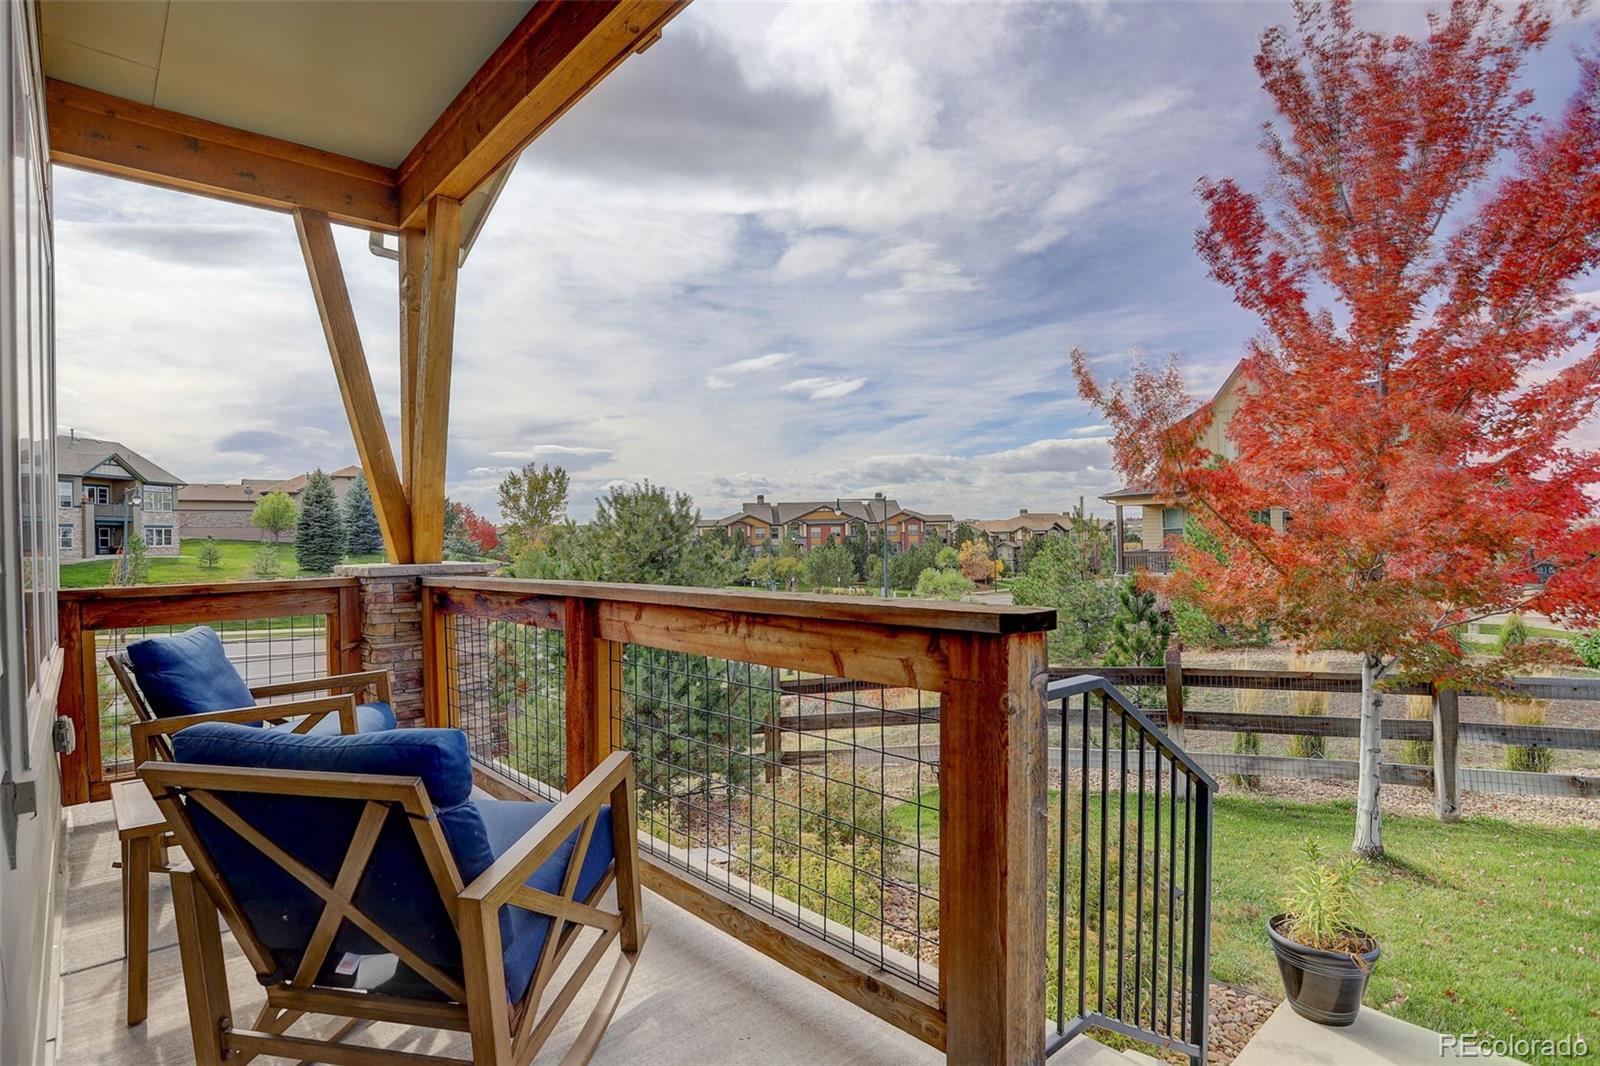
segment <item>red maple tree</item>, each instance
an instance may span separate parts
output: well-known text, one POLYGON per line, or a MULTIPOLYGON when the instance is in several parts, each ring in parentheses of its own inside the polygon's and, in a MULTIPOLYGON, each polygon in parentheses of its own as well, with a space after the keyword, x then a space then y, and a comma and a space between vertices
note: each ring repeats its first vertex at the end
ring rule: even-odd
POLYGON ((1229 425, 1226 455, 1212 455, 1201 443, 1211 412, 1191 410, 1175 365, 1137 365, 1128 382, 1100 388, 1079 351, 1072 360, 1082 395, 1108 415, 1122 472, 1176 499, 1223 544, 1223 558, 1186 547, 1170 588, 1226 621, 1269 622, 1297 646, 1350 650, 1362 655, 1361 768, 1355 850, 1369 856, 1383 851, 1378 796, 1382 679, 1392 672, 1462 683, 1502 672, 1548 651, 1540 644, 1486 668, 1468 669, 1453 628, 1506 610, 1534 610, 1590 626, 1600 619, 1600 459, 1594 419, 1600 396, 1600 314, 1573 290, 1600 262, 1600 63, 1580 58, 1580 88, 1557 120, 1542 122, 1515 81, 1526 57, 1549 39, 1549 13, 1533 3, 1506 14, 1486 0, 1455 0, 1419 40, 1361 30, 1346 1, 1297 5, 1297 29, 1270 28, 1262 36, 1256 67, 1282 121, 1266 129, 1270 200, 1224 179, 1199 183, 1207 220, 1195 243, 1211 275, 1262 322, 1242 361, 1243 398, 1229 425), (1252 519, 1272 506, 1286 508, 1292 522, 1281 532, 1252 519), (1555 575, 1539 586, 1533 564, 1553 565, 1555 575))
POLYGON ((492 521, 476 513, 469 505, 461 504, 461 516, 466 535, 482 553, 487 554, 493 551, 498 547, 500 540, 498 530, 492 521))
POLYGON ((492 521, 476 513, 469 505, 456 501, 447 501, 447 513, 446 520, 447 532, 459 523, 460 530, 467 540, 482 554, 489 554, 497 548, 500 542, 498 530, 492 521))

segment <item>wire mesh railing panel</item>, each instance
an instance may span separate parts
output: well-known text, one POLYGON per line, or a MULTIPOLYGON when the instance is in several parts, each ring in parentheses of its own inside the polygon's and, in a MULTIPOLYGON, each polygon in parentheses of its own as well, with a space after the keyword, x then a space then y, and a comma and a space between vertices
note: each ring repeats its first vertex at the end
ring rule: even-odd
POLYGON ((787 923, 929 990, 938 990, 939 928, 938 698, 935 693, 864 683, 628 644, 613 646, 610 668, 613 740, 635 754, 642 846, 655 860, 695 876, 787 923))
POLYGON ((473 760, 549 799, 566 791, 566 650, 564 634, 560 630, 465 615, 447 615, 446 624, 446 692, 451 716, 467 735, 473 760))
POLYGON ((1051 1026, 1053 1051, 1087 1025, 1102 1028, 1204 1060, 1208 981, 1209 863, 1211 782, 1193 769, 1167 737, 1124 711, 1106 690, 1077 694, 1054 703, 1048 818, 1047 1016, 1051 1026))
POLYGON ((205 621, 100 630, 94 631, 100 753, 100 780, 109 781, 133 775, 130 727, 136 716, 106 659, 128 645, 147 637, 178 634, 202 624, 217 630, 227 656, 248 686, 328 676, 327 615, 317 614, 273 617, 247 620, 205 621))

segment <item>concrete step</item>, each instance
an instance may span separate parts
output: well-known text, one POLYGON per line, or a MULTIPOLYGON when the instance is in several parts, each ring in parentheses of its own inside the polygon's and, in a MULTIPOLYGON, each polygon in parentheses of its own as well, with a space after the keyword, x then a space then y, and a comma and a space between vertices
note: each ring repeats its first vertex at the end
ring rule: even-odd
POLYGON ((1132 1048, 1122 1049, 1121 1054, 1127 1059, 1141 1066, 1167 1066, 1167 1064, 1144 1052, 1132 1048))
POLYGON ((1086 1035, 1078 1035, 1049 1059, 1049 1066, 1129 1066, 1129 1062, 1123 1055, 1086 1035))

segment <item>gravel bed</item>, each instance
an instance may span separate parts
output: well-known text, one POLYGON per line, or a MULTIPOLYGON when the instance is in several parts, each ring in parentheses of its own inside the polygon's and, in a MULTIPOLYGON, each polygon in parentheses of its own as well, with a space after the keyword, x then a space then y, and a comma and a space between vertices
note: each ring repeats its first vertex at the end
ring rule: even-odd
MULTIPOLYGON (((1208 1000, 1207 1066, 1226 1066, 1231 1063, 1278 1006, 1276 1002, 1245 989, 1226 984, 1212 983, 1208 1000)), ((1146 1045, 1139 1045, 1139 1050, 1159 1060, 1176 1064, 1187 1064, 1188 1058, 1175 1052, 1159 1050, 1146 1045)), ((1123 1043, 1121 1038, 1094 1031, 1096 1038, 1117 1045, 1123 1043)))

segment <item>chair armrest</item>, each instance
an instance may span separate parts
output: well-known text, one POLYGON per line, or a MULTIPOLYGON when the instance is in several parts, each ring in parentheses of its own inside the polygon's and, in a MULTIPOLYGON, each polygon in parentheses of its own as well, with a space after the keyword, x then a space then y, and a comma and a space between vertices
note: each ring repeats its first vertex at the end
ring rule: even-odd
MULTIPOLYGON (((496 908, 505 904, 532 874, 590 816, 608 801, 612 804, 614 818, 623 811, 632 812, 632 802, 620 802, 619 791, 625 790, 629 799, 634 785, 634 770, 631 752, 621 751, 608 757, 544 817, 526 832, 488 868, 462 890, 461 900, 496 908)), ((637 841, 637 828, 630 826, 625 839, 631 842, 637 841)))
POLYGON ((131 728, 133 754, 136 767, 150 760, 157 744, 165 745, 165 738, 192 726, 209 722, 250 723, 280 723, 290 717, 303 716, 303 721, 294 728, 297 733, 308 730, 329 713, 338 714, 342 734, 356 733, 356 706, 354 694, 346 693, 263 706, 230 709, 133 722, 131 728))
POLYGON ((356 693, 370 686, 377 690, 378 698, 385 703, 392 703, 390 673, 386 670, 372 670, 251 686, 250 691, 255 698, 266 698, 312 692, 356 693))

